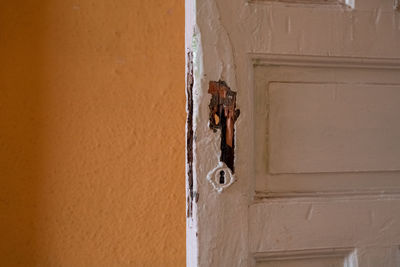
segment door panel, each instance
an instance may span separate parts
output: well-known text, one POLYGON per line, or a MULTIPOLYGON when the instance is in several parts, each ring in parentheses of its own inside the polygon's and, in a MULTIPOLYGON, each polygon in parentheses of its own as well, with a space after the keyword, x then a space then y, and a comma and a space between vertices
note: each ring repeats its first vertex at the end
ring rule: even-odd
MULTIPOLYGON (((362 262, 370 261, 370 265, 358 265, 362 266, 399 266, 400 224, 400 197, 392 195, 378 198, 362 197, 351 198, 347 197, 288 199, 276 199, 262 202, 252 205, 250 209, 250 245, 256 259, 259 253, 270 251, 283 251, 283 252, 322 248, 333 250, 347 247, 348 255, 352 254, 362 262), (380 265, 384 263, 388 265, 380 265)), ((319 253, 309 253, 314 256, 319 253)))
POLYGON ((269 170, 271 174, 288 173, 354 172, 381 171, 400 171, 400 106, 400 85, 387 86, 383 85, 366 84, 314 83, 291 83, 271 82, 268 90, 269 102, 269 170))
POLYGON ((364 59, 325 57, 309 57, 277 55, 273 57, 256 58, 255 72, 254 116, 257 123, 254 129, 256 142, 255 149, 256 190, 258 196, 275 195, 282 193, 293 195, 303 193, 308 195, 325 193, 336 194, 367 194, 387 192, 400 192, 399 168, 400 164, 400 128, 397 122, 400 118, 400 78, 397 61, 385 59, 364 59))

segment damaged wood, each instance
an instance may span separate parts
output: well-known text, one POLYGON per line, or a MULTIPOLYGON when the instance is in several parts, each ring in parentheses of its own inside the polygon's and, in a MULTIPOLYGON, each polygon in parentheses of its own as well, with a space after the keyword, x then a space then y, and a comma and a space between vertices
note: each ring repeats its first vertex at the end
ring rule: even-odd
POLYGON ((221 131, 221 152, 220 161, 225 163, 230 170, 234 173, 234 149, 235 145, 234 130, 234 124, 239 116, 240 114, 240 110, 236 108, 236 92, 232 91, 226 82, 220 80, 218 81, 210 81, 209 86, 208 93, 212 95, 209 106, 210 111, 209 118, 209 126, 215 133, 219 128, 221 131))
POLYGON ((187 141, 186 148, 187 153, 186 157, 187 161, 187 184, 188 188, 187 203, 187 216, 188 218, 192 217, 193 205, 193 201, 197 202, 198 198, 198 193, 194 191, 193 186, 193 143, 194 139, 193 122, 193 86, 194 82, 193 77, 193 53, 188 51, 187 58, 187 81, 186 85, 187 107, 187 128, 186 137, 187 141))

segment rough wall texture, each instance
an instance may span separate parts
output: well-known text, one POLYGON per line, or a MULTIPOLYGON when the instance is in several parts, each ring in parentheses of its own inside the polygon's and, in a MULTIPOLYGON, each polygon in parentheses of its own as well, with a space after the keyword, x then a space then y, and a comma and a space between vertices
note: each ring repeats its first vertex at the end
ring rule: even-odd
POLYGON ((2 2, 0 10, 0 266, 184 266, 185 254, 184 136, 185 111, 184 80, 184 1, 94 0, 19 0, 2 2))

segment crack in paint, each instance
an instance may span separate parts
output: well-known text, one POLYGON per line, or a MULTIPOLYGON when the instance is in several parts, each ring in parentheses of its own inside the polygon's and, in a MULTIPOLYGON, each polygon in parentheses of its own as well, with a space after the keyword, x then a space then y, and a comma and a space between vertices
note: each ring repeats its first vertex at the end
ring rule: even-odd
POLYGON ((187 120, 186 147, 187 153, 186 157, 187 161, 187 183, 188 187, 187 206, 187 216, 188 218, 192 217, 193 212, 193 199, 196 203, 199 197, 198 193, 194 191, 193 186, 193 144, 194 140, 193 121, 193 87, 194 83, 193 74, 193 53, 188 51, 187 58, 188 61, 187 66, 187 86, 186 90, 187 102, 187 120))

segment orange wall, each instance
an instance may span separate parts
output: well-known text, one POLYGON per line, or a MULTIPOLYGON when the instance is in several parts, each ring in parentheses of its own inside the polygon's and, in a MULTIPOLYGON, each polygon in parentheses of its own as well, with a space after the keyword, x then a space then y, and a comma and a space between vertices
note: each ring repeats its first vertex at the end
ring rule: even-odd
POLYGON ((184 81, 184 0, 10 0, 1 2, 0 11, 0 266, 184 266, 185 256, 184 138, 185 107, 184 81))

